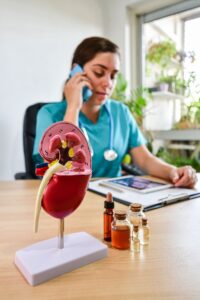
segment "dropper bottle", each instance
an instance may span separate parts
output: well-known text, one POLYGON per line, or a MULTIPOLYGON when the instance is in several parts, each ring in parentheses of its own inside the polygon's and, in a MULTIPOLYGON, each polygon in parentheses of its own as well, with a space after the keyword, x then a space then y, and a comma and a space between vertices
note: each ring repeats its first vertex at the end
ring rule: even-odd
POLYGON ((113 200, 112 193, 108 193, 105 201, 104 202, 104 209, 105 207, 104 216, 104 240, 107 241, 111 241, 111 224, 113 220, 113 214, 114 204, 113 200))

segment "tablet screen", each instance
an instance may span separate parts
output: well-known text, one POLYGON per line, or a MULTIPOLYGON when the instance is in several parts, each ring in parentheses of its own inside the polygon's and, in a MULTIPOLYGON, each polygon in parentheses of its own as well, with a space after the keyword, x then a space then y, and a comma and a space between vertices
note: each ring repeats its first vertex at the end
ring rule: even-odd
POLYGON ((119 186, 130 189, 133 189, 139 192, 146 193, 153 191, 154 191, 167 188, 173 185, 167 183, 154 180, 138 176, 124 176, 126 177, 115 178, 108 180, 104 181, 105 184, 110 186, 112 185, 119 186))
POLYGON ((141 190, 146 189, 162 186, 165 185, 162 183, 154 182, 144 178, 134 177, 127 177, 129 178, 125 178, 113 180, 109 181, 115 183, 125 186, 130 187, 141 190))

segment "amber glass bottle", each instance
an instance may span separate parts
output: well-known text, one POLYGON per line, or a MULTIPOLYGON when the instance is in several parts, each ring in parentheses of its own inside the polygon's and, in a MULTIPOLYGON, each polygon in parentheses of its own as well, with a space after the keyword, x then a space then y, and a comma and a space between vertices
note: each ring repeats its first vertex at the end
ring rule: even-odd
POLYGON ((112 247, 119 249, 130 249, 130 224, 126 217, 127 217, 126 212, 124 211, 116 211, 114 215, 114 219, 112 223, 111 235, 112 239, 112 247))
POLYGON ((114 205, 113 198, 111 193, 108 193, 107 196, 106 201, 104 201, 104 206, 105 210, 104 213, 104 240, 107 241, 111 241, 111 224, 113 220, 113 213, 114 205))

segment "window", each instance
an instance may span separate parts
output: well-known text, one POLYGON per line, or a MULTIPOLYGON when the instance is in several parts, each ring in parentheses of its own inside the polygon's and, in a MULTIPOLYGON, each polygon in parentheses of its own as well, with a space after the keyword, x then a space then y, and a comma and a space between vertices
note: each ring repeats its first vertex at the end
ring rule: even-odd
POLYGON ((180 66, 180 62, 184 70, 181 70, 179 76, 182 76, 182 79, 188 79, 190 73, 198 68, 199 60, 199 55, 198 53, 200 48, 198 43, 198 39, 195 39, 195 35, 190 33, 194 30, 192 26, 196 26, 200 19, 200 5, 195 1, 191 0, 181 2, 144 15, 140 15, 138 24, 139 32, 138 36, 143 36, 140 40, 140 48, 139 52, 142 53, 139 72, 140 76, 139 83, 144 86, 150 86, 158 80, 158 74, 159 70, 156 68, 154 73, 150 75, 146 61, 146 55, 148 51, 149 44, 155 44, 164 41, 171 41, 174 45, 177 51, 177 56, 175 60, 171 61, 171 65, 168 71, 163 74, 159 74, 162 78, 162 75, 166 76, 171 76, 176 75, 176 71, 180 66), (191 56, 195 49, 197 53, 195 69, 193 70, 191 64, 192 60, 191 56), (184 54, 187 53, 187 56, 184 54))

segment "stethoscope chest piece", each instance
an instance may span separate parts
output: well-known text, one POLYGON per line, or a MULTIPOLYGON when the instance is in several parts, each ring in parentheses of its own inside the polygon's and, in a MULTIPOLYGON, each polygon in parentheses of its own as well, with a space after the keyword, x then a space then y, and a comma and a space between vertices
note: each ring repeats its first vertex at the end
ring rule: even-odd
POLYGON ((104 152, 104 156, 105 160, 110 161, 112 161, 116 159, 118 155, 116 151, 112 149, 109 149, 104 152))
MULTIPOLYGON (((113 132, 114 128, 113 119, 111 114, 106 104, 105 106, 104 106, 109 118, 110 138, 109 136, 109 149, 105 150, 104 153, 104 159, 107 161, 114 161, 118 156, 117 152, 114 149, 113 151, 114 134, 113 132)), ((91 145, 89 141, 89 138, 86 130, 82 125, 79 119, 79 125, 84 133, 85 136, 88 142, 90 148, 91 154, 92 157, 94 153, 91 145)))

